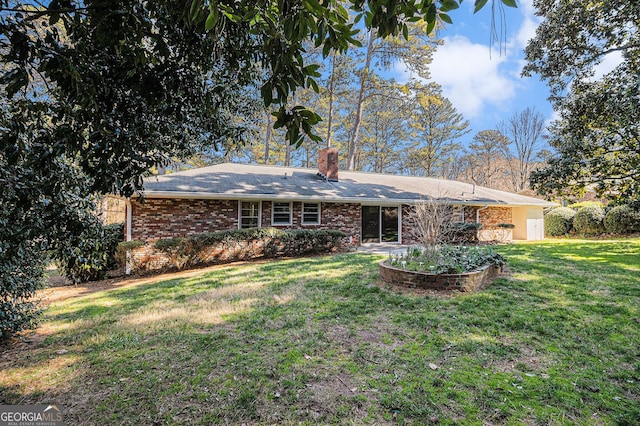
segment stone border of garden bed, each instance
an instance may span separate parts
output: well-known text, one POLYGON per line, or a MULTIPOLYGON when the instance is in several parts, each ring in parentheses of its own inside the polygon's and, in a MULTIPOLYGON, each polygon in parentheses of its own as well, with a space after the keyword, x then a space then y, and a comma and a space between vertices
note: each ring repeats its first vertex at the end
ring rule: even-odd
POLYGON ((379 265, 381 278, 387 283, 404 287, 435 290, 456 290, 462 292, 469 292, 478 291, 484 289, 500 275, 502 271, 500 267, 492 264, 485 266, 479 270, 471 272, 458 274, 435 274, 426 272, 414 271, 409 271, 402 269, 393 267, 385 264, 386 260, 382 260, 379 265))

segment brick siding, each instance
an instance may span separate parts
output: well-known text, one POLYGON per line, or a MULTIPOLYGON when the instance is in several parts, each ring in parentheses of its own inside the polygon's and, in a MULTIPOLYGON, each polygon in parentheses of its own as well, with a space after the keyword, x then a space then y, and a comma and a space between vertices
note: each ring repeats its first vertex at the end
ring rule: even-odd
MULTIPOLYGON (((512 223, 512 207, 490 207, 479 211, 480 207, 470 206, 464 206, 464 222, 476 222, 476 217, 478 212, 479 222, 484 225, 482 229, 479 233, 479 241, 491 241, 495 240, 504 241, 508 241, 512 240, 512 230, 498 228, 498 224, 508 223, 512 223)), ((407 205, 402 205, 402 244, 419 244, 419 238, 415 231, 415 220, 412 214, 413 210, 413 206, 407 205)), ((454 221, 458 222, 462 220, 462 212, 457 210, 454 217, 454 221)))
POLYGON ((234 200, 203 200, 181 199, 146 199, 144 203, 132 199, 132 224, 131 235, 133 240, 143 240, 147 241, 195 234, 237 228, 238 218, 238 202, 234 200))
MULTIPOLYGON (((292 202, 292 223, 289 225, 272 225, 272 201, 262 201, 262 226, 267 227, 272 226, 279 229, 310 229, 333 230, 340 230, 346 234, 348 238, 353 236, 353 244, 358 245, 360 241, 361 213, 361 209, 360 204, 352 203, 320 203, 320 224, 302 224, 302 208, 303 202, 292 202)), ((313 202, 307 202, 308 205, 313 202)))
POLYGON ((497 225, 507 223, 512 223, 512 207, 491 207, 479 211, 479 215, 480 221, 483 225, 483 229, 496 229, 497 225))
POLYGON ((463 218, 457 219, 454 220, 456 221, 464 222, 468 223, 472 223, 476 222, 476 212, 478 209, 478 207, 470 206, 465 206, 463 207, 464 213, 464 220, 462 220, 463 218))
POLYGON ((340 230, 347 235, 347 240, 352 236, 354 245, 359 245, 361 242, 361 205, 354 203, 322 203, 321 210, 321 217, 322 229, 331 229, 340 230))
POLYGON ((511 241, 513 238, 513 233, 512 229, 505 229, 497 227, 499 224, 512 223, 512 207, 491 207, 479 211, 480 223, 483 223, 483 228, 479 231, 478 236, 480 241, 502 241, 500 242, 511 241))
MULTIPOLYGON (((157 199, 149 198, 143 203, 132 199, 132 239, 150 241, 167 238, 238 228, 238 200, 157 199)), ((321 203, 321 223, 317 225, 302 225, 302 202, 297 201, 292 203, 292 225, 275 226, 280 229, 333 229, 343 231, 347 236, 344 242, 348 243, 351 236, 355 246, 361 244, 361 205, 357 203, 321 203)), ((483 225, 483 231, 498 230, 498 223, 512 223, 512 209, 508 207, 490 207, 479 212, 480 221, 483 225)), ((418 239, 414 232, 414 222, 411 214, 412 206, 402 204, 402 244, 417 244, 418 239)), ((261 226, 266 227, 272 226, 272 201, 262 201, 261 226)), ((475 222, 477 207, 466 206, 464 212, 466 222, 475 222)), ((497 239, 484 232, 485 239, 497 239)))
MULTIPOLYGON (((238 228, 238 200, 205 200, 183 199, 153 199, 149 198, 143 203, 132 199, 132 224, 131 235, 134 240, 154 241, 162 238, 181 237, 207 232, 211 232, 238 228)), ((360 232, 361 212, 360 205, 355 203, 321 203, 321 223, 317 225, 302 225, 302 202, 292 202, 292 224, 284 226, 275 226, 280 229, 305 229, 342 230, 347 236, 344 242, 349 243, 349 237, 353 237, 353 244, 358 245, 360 241, 360 232)), ((266 227, 272 226, 271 221, 272 201, 262 201, 261 226, 266 227)))
POLYGON ((401 226, 402 226, 402 238, 401 244, 405 244, 407 245, 420 243, 419 237, 415 231, 415 220, 413 216, 413 206, 407 205, 402 205, 402 210, 401 214, 402 220, 401 226))

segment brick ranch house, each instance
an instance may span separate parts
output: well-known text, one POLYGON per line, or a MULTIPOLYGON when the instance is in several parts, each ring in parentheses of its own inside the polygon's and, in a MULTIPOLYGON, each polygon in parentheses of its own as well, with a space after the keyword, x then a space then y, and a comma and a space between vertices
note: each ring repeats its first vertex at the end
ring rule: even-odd
POLYGON ((410 244, 417 242, 412 231, 411 209, 415 203, 433 197, 444 199, 453 206, 460 222, 478 222, 484 224, 478 236, 482 240, 494 240, 497 231, 505 232, 498 224, 510 223, 514 225, 506 239, 527 240, 539 240, 544 238, 543 209, 556 205, 543 200, 454 181, 420 177, 401 176, 345 171, 338 172, 338 150, 330 148, 321 151, 319 159, 319 171, 309 169, 228 163, 146 178, 144 184, 144 200, 139 196, 132 197, 127 203, 126 240, 151 240, 231 229, 257 227, 275 227, 285 229, 335 229, 343 231, 347 236, 347 241, 355 245, 366 243, 387 243, 410 244))

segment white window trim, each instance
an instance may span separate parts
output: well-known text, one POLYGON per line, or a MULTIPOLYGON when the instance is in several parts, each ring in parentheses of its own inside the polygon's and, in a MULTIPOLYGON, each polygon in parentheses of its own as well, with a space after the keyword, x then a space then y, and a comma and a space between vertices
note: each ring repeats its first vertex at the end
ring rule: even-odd
POLYGON ((275 227, 278 226, 290 226, 292 225, 293 213, 293 203, 291 202, 277 201, 272 201, 271 210, 271 225, 275 227), (283 222, 277 223, 274 222, 275 210, 275 205, 276 203, 283 204, 288 204, 289 206, 289 221, 286 223, 283 222))
MULTIPOLYGON (((252 202, 250 203, 257 202, 253 200, 239 200, 238 203, 238 229, 253 229, 251 228, 242 228, 242 203, 245 202, 252 202)), ((258 206, 258 228, 262 227, 261 221, 262 217, 262 201, 258 201, 257 200, 258 206)))
POLYGON ((320 225, 321 223, 321 203, 319 202, 311 202, 307 203, 303 202, 302 204, 301 213, 301 224, 304 225, 320 225), (318 209, 318 220, 314 222, 306 222, 304 219, 305 210, 304 212, 305 204, 312 205, 317 205, 318 209))

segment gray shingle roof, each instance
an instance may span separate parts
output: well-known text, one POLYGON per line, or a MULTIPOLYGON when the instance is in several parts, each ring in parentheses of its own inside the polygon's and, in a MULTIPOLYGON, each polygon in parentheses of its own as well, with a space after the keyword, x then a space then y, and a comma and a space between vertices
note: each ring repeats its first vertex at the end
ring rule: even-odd
POLYGON ((207 167, 189 170, 166 175, 147 177, 144 182, 144 196, 151 198, 184 198, 290 200, 302 201, 313 200, 330 202, 353 201, 364 203, 394 204, 409 203, 433 197, 447 200, 454 204, 477 205, 535 206, 550 207, 556 204, 539 199, 482 187, 460 182, 433 178, 402 176, 346 171, 339 171, 339 182, 326 181, 311 169, 225 163, 207 167))

